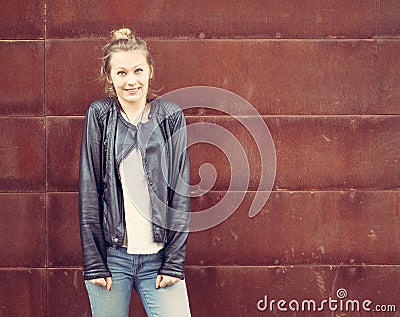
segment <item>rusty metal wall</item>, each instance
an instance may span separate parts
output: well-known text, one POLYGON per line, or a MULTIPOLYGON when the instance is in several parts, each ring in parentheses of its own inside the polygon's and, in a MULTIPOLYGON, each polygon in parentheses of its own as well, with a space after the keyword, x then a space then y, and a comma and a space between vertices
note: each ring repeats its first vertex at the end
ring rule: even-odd
MULTIPOLYGON (((170 1, 21 0, 16 2, 3 2, 0 14, 0 144, 0 250, 0 316, 90 316, 89 306, 81 276, 81 260, 77 214, 77 185, 79 146, 84 114, 90 102, 103 96, 102 87, 96 80, 101 49, 110 30, 126 25, 147 39, 156 63, 156 83, 163 93, 183 87, 200 85, 224 88, 245 98, 255 107, 269 128, 276 147, 277 173, 272 193, 261 212, 253 218, 247 217, 261 174, 257 159, 250 161, 250 185, 243 201, 233 215, 217 226, 190 235, 187 263, 187 281, 193 317, 303 316, 400 316, 393 308, 400 309, 400 2, 395 0, 334 0, 170 1), (302 303, 314 299, 321 311, 296 308, 295 301, 302 303), (357 311, 345 310, 346 299, 366 304, 357 311)), ((219 176, 213 189, 204 196, 192 199, 194 211, 200 211, 218 203, 226 193, 230 180, 225 157, 215 148, 192 147, 191 151, 193 183, 199 181, 198 168, 205 162, 213 163, 219 176)), ((250 153, 256 152, 256 146, 232 117, 200 111, 187 112, 187 123, 210 122, 236 131, 236 137, 250 153)), ((137 298, 133 297, 132 316, 145 316, 137 298)))

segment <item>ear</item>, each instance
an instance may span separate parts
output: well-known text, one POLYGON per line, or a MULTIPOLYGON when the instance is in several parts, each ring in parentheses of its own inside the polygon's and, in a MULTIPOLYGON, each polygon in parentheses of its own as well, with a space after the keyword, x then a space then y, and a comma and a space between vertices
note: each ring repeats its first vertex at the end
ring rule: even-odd
POLYGON ((150 68, 150 75, 149 79, 153 79, 153 76, 154 70, 152 65, 150 68))

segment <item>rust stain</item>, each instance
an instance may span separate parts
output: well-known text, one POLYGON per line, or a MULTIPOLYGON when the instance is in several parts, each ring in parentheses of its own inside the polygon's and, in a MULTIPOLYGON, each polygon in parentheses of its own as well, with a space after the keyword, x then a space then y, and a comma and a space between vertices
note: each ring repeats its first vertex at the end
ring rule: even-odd
POLYGON ((314 273, 316 277, 317 284, 318 286, 319 292, 322 298, 325 298, 326 296, 326 290, 325 275, 324 277, 325 273, 324 271, 318 272, 314 271, 314 273))
POLYGON ((324 140, 328 142, 331 142, 331 139, 330 139, 326 136, 325 135, 321 135, 324 140))
POLYGON ((376 241, 377 240, 377 236, 376 232, 372 229, 371 228, 369 235, 368 233, 368 237, 373 241, 376 241))

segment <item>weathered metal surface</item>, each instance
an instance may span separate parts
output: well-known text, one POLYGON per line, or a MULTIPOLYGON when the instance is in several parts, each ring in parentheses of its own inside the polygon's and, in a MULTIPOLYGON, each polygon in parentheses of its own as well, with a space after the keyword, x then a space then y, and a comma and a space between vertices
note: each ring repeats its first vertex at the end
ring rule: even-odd
MULTIPOLYGON (((184 37, 199 38, 253 38, 257 37, 278 38, 333 38, 337 37, 352 38, 370 38, 381 33, 387 34, 389 26, 398 25, 398 21, 392 18, 386 28, 379 28, 379 23, 386 17, 379 14, 380 10, 387 12, 387 16, 392 16, 389 8, 398 6, 382 1, 378 2, 371 0, 356 0, 344 2, 335 0, 322 1, 299 1, 295 2, 278 0, 266 1, 261 0, 251 1, 188 1, 184 2, 175 0, 169 1, 163 1, 131 2, 127 0, 116 2, 110 1, 82 1, 66 2, 59 0, 54 0, 49 3, 47 10, 48 36, 52 38, 61 38, 103 36, 108 35, 110 30, 123 24, 134 29, 144 36, 162 38, 180 38, 184 37)), ((398 35, 398 32, 391 31, 390 35, 398 35)))
POLYGON ((53 41, 51 40, 46 42, 46 66, 45 70, 46 82, 46 115, 84 115, 86 112, 91 102, 105 96, 104 88, 103 84, 99 82, 101 49, 106 42, 97 40, 79 41, 53 41))
POLYGON ((237 317, 252 316, 300 316, 304 317, 317 316, 386 316, 395 316, 394 308, 398 309, 400 299, 399 286, 399 267, 371 266, 348 266, 344 267, 326 266, 303 266, 287 267, 283 266, 267 267, 195 267, 191 268, 188 279, 189 293, 192 299, 191 304, 196 316, 232 316, 237 317), (282 301, 279 306, 287 311, 278 310, 277 305, 279 300, 286 300, 285 305, 282 301), (392 310, 392 312, 376 312, 379 308, 392 310), (334 301, 336 300, 336 310, 329 308, 329 297, 332 303, 330 307, 335 308, 334 301), (367 309, 362 309, 364 303, 367 309), (296 302, 300 303, 297 309, 296 302))
MULTIPOLYGON (((261 316, 321 316, 392 317, 397 316, 400 302, 399 284, 400 268, 396 266, 373 266, 359 265, 337 266, 281 266, 188 266, 187 271, 187 282, 193 316, 198 317, 221 316, 246 317, 261 316), (286 301, 280 303, 278 309, 278 301, 286 301)), ((48 287, 49 301, 48 316, 90 316, 89 304, 85 292, 80 270, 68 269, 50 270, 48 287)), ((130 316, 141 317, 146 316, 135 294, 131 302, 131 311, 130 316)))
POLYGON ((47 117, 46 121, 47 157, 47 191, 78 191, 79 158, 81 138, 83 126, 83 118, 69 117, 47 117))
POLYGON ((43 192, 45 189, 46 173, 45 166, 45 126, 43 118, 25 117, 14 118, 12 117, 0 117, 0 191, 5 192, 43 192))
POLYGON ((400 60, 398 56, 399 46, 398 41, 344 40, 253 40, 239 41, 228 40, 180 41, 157 41, 151 42, 156 63, 156 85, 164 88, 161 93, 189 86, 206 85, 226 89, 239 95, 247 100, 263 115, 346 114, 399 114, 400 108, 397 102, 400 83, 398 75, 400 67, 400 60))
MULTIPOLYGON (((248 212, 262 173, 256 140, 237 121, 216 111, 186 109, 188 123, 209 122, 226 129, 240 142, 248 156, 250 180, 249 190, 231 217, 206 231, 192 233, 189 239, 187 266, 187 281, 193 316, 305 316, 357 316, 396 317, 396 312, 330 310, 326 305, 319 311, 277 311, 277 301, 312 300, 319 304, 326 299, 338 299, 339 289, 348 293, 342 300, 372 301, 369 308, 377 310, 377 304, 389 310, 400 303, 400 258, 399 147, 400 35, 399 2, 394 0, 302 1, 196 1, 70 1, 54 0, 47 2, 4 4, 0 16, 0 72, 0 144, 0 216, 3 220, 0 267, 0 316, 90 316, 90 309, 82 278, 77 203, 78 163, 83 117, 90 103, 104 95, 102 85, 97 81, 100 52, 110 31, 123 25, 131 28, 147 39, 155 61, 155 83, 161 94, 187 86, 206 85, 227 89, 248 100, 263 117, 269 128, 276 146, 277 172, 274 188, 267 203, 256 217, 248 218, 248 212), (268 298, 269 305, 275 299, 275 310, 264 306, 268 298)), ((199 183, 198 167, 207 162, 214 164, 218 176, 212 192, 193 200, 193 209, 197 212, 220 202, 230 184, 229 160, 237 158, 238 152, 226 156, 216 146, 201 144, 190 148, 193 184, 199 183)), ((131 316, 145 317, 138 298, 133 296, 131 316)), ((232 143, 227 139, 224 143, 228 149, 232 143)))
MULTIPOLYGON (((237 209, 228 219, 206 231, 190 233, 187 263, 191 265, 221 265, 261 266, 274 265, 311 265, 328 264, 337 265, 353 263, 359 265, 366 264, 395 265, 400 262, 400 242, 398 230, 400 226, 400 191, 318 191, 273 192, 260 213, 253 218, 249 218, 248 212, 255 193, 248 193, 239 206, 230 206, 237 209)), ((204 211, 213 206, 218 206, 226 192, 214 192, 193 200, 193 210, 197 212, 204 211)), ((216 217, 218 212, 223 212, 222 207, 217 207, 214 213, 208 212, 209 218, 216 217)))
POLYGON ((45 15, 45 0, 36 1, 24 0, 17 1, 11 2, 2 1, 0 15, 0 39, 43 39, 45 35, 44 21, 45 15))
POLYGON ((6 317, 37 316, 47 316, 46 305, 46 298, 47 294, 46 289, 46 277, 47 273, 45 269, 34 269, 36 268, 22 269, 10 268, 8 269, 0 269, 0 277, 2 281, 0 284, 0 315, 6 317))
POLYGON ((44 42, 0 42, 0 71, 2 75, 0 77, 0 116, 15 115, 19 115, 36 116, 43 115, 44 103, 44 42))
MULTIPOLYGON (((330 116, 323 117, 303 116, 265 117, 275 145, 277 160, 277 172, 274 189, 279 190, 317 190, 398 189, 400 182, 399 168, 400 146, 400 136, 399 132, 400 116, 365 117, 361 116, 340 117, 330 116)), ((260 175, 266 171, 265 166, 262 170, 257 144, 265 141, 254 138, 239 121, 231 117, 190 117, 187 122, 190 135, 190 124, 198 122, 204 122, 220 126, 231 134, 222 147, 226 152, 225 154, 216 146, 214 141, 223 137, 216 137, 206 141, 210 144, 199 144, 190 149, 192 164, 192 174, 193 184, 197 184, 200 180, 198 172, 201 165, 205 163, 213 164, 217 172, 217 180, 213 190, 227 190, 231 182, 231 172, 229 162, 240 160, 249 165, 250 173, 250 179, 249 190, 257 190, 260 179, 260 175), (245 158, 239 153, 230 151, 229 144, 233 139, 238 140, 246 154, 245 158)))
MULTIPOLYGON (((319 40, 305 41, 282 40, 278 41, 264 40, 248 40, 244 41, 216 40, 209 41, 191 40, 157 41, 152 39, 149 43, 155 62, 155 88, 160 90, 159 95, 184 87, 193 86, 213 86, 231 91, 246 99, 261 115, 348 114, 399 114, 400 110, 397 102, 400 81, 397 75, 400 69, 400 61, 398 57, 399 45, 396 41, 378 40, 380 41, 362 40, 347 41, 339 40, 323 41, 319 40)), ((92 101, 105 95, 102 86, 97 80, 100 67, 99 59, 105 41, 95 40, 81 40, 55 41, 46 42, 46 113, 53 115, 83 115, 92 101)), ((208 112, 191 110, 187 113, 197 115, 208 112)))
POLYGON ((65 267, 78 267, 82 266, 82 256, 81 251, 79 223, 77 210, 78 206, 78 193, 67 193, 63 192, 57 193, 53 192, 46 195, 46 203, 47 219, 49 224, 48 229, 48 266, 52 268, 65 267))
POLYGON ((0 193, 0 213, 1 217, 0 230, 2 238, 0 244, 1 251, 0 262, 0 268, 25 267, 44 267, 46 263, 47 248, 46 247, 46 216, 45 195, 38 193, 0 193))

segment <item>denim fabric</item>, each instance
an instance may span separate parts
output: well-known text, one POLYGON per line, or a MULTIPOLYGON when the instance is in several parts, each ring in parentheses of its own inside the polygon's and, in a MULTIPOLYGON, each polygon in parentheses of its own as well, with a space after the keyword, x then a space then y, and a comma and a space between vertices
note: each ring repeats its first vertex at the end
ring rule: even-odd
POLYGON ((109 248, 107 251, 107 263, 112 275, 112 288, 109 293, 106 288, 95 285, 86 281, 86 286, 89 296, 93 317, 128 317, 130 305, 132 289, 136 291, 139 296, 148 316, 151 317, 191 317, 185 281, 182 280, 172 285, 157 289, 155 288, 157 273, 161 265, 162 257, 160 253, 145 255, 128 254, 125 248, 119 247, 117 249, 109 248))

